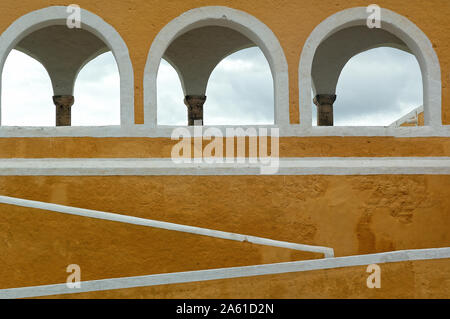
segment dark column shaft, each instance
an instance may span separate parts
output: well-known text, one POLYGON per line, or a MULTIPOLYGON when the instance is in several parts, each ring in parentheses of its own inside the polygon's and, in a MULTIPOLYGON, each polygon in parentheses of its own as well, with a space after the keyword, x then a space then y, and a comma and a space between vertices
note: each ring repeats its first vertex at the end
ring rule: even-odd
POLYGON ((56 126, 71 126, 71 108, 74 103, 74 97, 70 95, 61 95, 57 96, 53 96, 53 101, 56 107, 56 126))

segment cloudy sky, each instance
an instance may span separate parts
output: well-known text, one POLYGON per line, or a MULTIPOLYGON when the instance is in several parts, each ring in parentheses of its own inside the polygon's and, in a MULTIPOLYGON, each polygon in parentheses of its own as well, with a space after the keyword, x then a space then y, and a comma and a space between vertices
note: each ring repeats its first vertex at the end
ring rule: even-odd
MULTIPOLYGON (((337 87, 337 98, 334 111, 336 125, 387 125, 422 104, 422 89, 420 69, 414 56, 395 49, 387 48, 378 48, 360 54, 351 59, 344 68, 337 87)), ((208 125, 221 125, 268 124, 273 123, 273 84, 269 66, 262 52, 257 48, 249 48, 236 53, 228 57, 219 64, 211 75, 206 94, 207 98, 204 111, 204 122, 208 125)), ((21 52, 13 50, 6 61, 3 73, 2 102, 2 125, 47 126, 55 126, 55 108, 52 101, 52 90, 49 78, 44 68, 36 61, 21 52)), ((75 86, 75 103, 72 109, 72 125, 116 125, 120 124, 119 99, 119 77, 117 67, 111 53, 105 53, 87 64, 80 73, 75 86)), ((158 75, 158 123, 165 125, 185 125, 187 116, 181 87, 176 71, 163 59, 158 75)), ((315 106, 313 106, 313 124, 315 124, 315 106)))

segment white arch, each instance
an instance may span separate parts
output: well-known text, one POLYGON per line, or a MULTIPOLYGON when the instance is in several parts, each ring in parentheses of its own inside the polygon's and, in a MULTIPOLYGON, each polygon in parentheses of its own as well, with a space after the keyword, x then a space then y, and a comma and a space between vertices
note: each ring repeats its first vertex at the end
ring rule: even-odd
MULTIPOLYGON (((393 34, 402 40, 408 47, 418 60, 422 73, 424 107, 425 125, 437 127, 442 125, 441 114, 441 74, 439 61, 430 41, 427 37, 416 25, 406 18, 392 11, 381 8, 381 28, 393 34)), ((315 52, 321 42, 334 33, 348 27, 360 25, 365 25, 369 14, 366 7, 357 7, 341 11, 329 17, 317 26, 312 32, 308 38, 302 50, 299 67, 299 94, 300 120, 301 126, 306 128, 312 126, 312 115, 311 104, 312 100, 311 91, 311 70, 315 52)))
POLYGON ((148 55, 144 73, 144 120, 146 125, 153 127, 157 127, 157 75, 160 62, 163 55, 170 44, 174 40, 180 35, 195 28, 214 25, 217 26, 229 27, 243 34, 255 43, 261 49, 269 63, 272 73, 274 85, 274 100, 275 108, 274 112, 275 124, 279 126, 289 124, 289 90, 288 67, 286 58, 278 40, 271 30, 263 23, 254 17, 244 12, 226 7, 220 6, 208 6, 190 10, 184 13, 167 24, 157 35, 152 44, 148 55))
MULTIPOLYGON (((98 16, 86 10, 81 9, 81 27, 97 36, 107 45, 114 55, 119 70, 120 78, 120 111, 121 125, 134 125, 134 77, 132 65, 127 46, 117 31, 110 25, 98 16)), ((67 6, 53 6, 31 12, 21 17, 11 24, 0 36, 0 75, 2 74, 4 63, 11 50, 25 37, 31 33, 41 28, 53 25, 65 25, 68 18, 71 13, 67 13, 67 6)), ((1 93, 1 75, 0 77, 0 95, 1 93)))

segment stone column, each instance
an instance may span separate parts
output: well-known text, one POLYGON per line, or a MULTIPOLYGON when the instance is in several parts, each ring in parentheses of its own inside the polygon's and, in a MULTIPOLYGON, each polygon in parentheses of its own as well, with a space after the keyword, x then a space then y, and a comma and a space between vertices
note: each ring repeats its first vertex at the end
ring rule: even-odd
POLYGON ((71 126, 71 108, 74 103, 74 97, 71 95, 60 95, 56 96, 53 96, 53 101, 56 107, 56 126, 71 126))
POLYGON ((333 115, 333 104, 336 99, 336 95, 332 94, 318 94, 313 101, 317 108, 317 126, 334 126, 333 115))
POLYGON ((206 96, 204 95, 187 95, 185 98, 184 102, 188 109, 188 124, 189 126, 193 126, 196 120, 197 121, 201 121, 201 125, 203 125, 203 106, 206 100, 206 96))

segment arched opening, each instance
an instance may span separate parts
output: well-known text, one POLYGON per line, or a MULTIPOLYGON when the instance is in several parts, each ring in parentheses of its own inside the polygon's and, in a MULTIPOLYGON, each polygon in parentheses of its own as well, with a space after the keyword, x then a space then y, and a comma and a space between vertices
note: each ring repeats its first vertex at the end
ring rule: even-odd
POLYGON ((205 125, 274 125, 274 109, 273 80, 271 74, 270 67, 261 50, 257 46, 239 51, 230 55, 221 61, 215 68, 210 77, 207 89, 208 103, 204 113, 205 125))
POLYGON ((3 65, 12 48, 18 50, 34 58, 42 64, 50 77, 53 93, 47 98, 54 103, 54 115, 56 126, 70 126, 72 121, 72 108, 76 108, 74 93, 75 82, 80 71, 88 63, 103 53, 110 51, 116 61, 120 76, 120 125, 128 125, 134 123, 133 86, 133 75, 131 63, 127 49, 119 34, 99 17, 85 10, 79 9, 82 22, 80 27, 70 27, 66 24, 69 14, 66 7, 54 6, 32 12, 16 20, 2 35, 2 40, 0 44, 0 71, 3 71, 3 65))
MULTIPOLYGON (((407 19, 387 9, 381 9, 381 28, 370 28, 366 25, 368 16, 365 6, 358 8, 348 9, 331 16, 314 29, 304 46, 301 57, 299 71, 300 107, 301 126, 308 126, 313 125, 311 100, 317 109, 318 126, 334 126, 334 109, 341 97, 337 95, 338 81, 344 68, 352 58, 363 52, 370 55, 377 51, 365 52, 376 48, 387 47, 398 49, 412 55, 416 60, 420 68, 423 95, 424 125, 441 126, 441 89, 440 68, 437 56, 430 42, 420 29, 407 19)), ((372 103, 366 95, 355 102, 364 107, 372 103)), ((353 91, 363 84, 354 82, 353 91)), ((420 94, 420 89, 413 94, 420 94)), ((391 70, 390 74, 394 74, 395 70, 391 70)), ((410 107, 418 107, 421 105, 414 105, 410 107)), ((385 126, 389 122, 384 121, 385 126)), ((407 56, 402 53, 403 57, 407 56)))
MULTIPOLYGON (((380 47, 363 52, 354 56, 346 63, 341 72, 336 87, 336 94, 337 98, 333 106, 334 126, 388 126, 404 116, 419 108, 423 105, 422 80, 421 71, 416 58, 411 54, 404 51, 388 47, 380 47)), ((317 106, 313 104, 313 125, 317 125, 317 106)), ((416 125, 424 125, 421 121, 416 120, 416 125)))
MULTIPOLYGON (((183 96, 178 104, 185 103, 188 113, 185 124, 193 125, 196 119, 203 124, 203 104, 206 108, 210 100, 206 93, 211 75, 218 65, 218 73, 223 68, 219 65, 221 61, 228 57, 233 61, 232 55, 239 51, 254 47, 259 48, 267 61, 271 71, 273 99, 272 109, 273 121, 264 119, 257 113, 251 122, 255 124, 259 122, 273 122, 278 125, 289 123, 288 81, 287 64, 285 57, 278 41, 271 31, 263 23, 246 13, 225 7, 205 7, 188 11, 164 27, 155 39, 149 53, 144 76, 144 101, 145 121, 147 125, 155 126, 162 123, 157 118, 157 114, 161 114, 156 103, 161 100, 157 95, 157 73, 161 60, 164 59, 172 65, 178 74, 183 91, 183 96)), ((226 109, 229 105, 229 99, 221 98, 221 108, 226 109)), ((239 123, 239 114, 234 115, 229 113, 234 119, 234 123, 239 123)), ((214 120, 210 123, 219 123, 214 120)))

